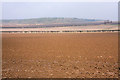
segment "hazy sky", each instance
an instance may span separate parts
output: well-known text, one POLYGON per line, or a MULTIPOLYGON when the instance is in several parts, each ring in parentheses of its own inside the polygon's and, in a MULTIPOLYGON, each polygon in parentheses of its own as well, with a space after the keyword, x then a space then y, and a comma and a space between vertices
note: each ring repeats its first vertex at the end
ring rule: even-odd
POLYGON ((97 19, 112 20, 117 21, 118 17, 118 3, 116 2, 4 2, 2 8, 3 19, 20 19, 33 18, 50 17, 73 17, 77 18, 92 19, 97 19))

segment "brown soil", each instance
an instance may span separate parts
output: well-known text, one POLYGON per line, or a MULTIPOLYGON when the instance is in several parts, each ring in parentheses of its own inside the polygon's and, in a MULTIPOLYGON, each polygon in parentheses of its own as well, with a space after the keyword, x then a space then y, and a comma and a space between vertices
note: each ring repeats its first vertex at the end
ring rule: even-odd
POLYGON ((90 78, 117 78, 118 76, 118 63, 117 65, 118 59, 118 37, 117 33, 40 33, 38 34, 3 34, 2 39, 3 39, 2 46, 3 51, 2 62, 2 73, 3 78, 7 77, 8 78, 81 78, 85 77, 90 78))

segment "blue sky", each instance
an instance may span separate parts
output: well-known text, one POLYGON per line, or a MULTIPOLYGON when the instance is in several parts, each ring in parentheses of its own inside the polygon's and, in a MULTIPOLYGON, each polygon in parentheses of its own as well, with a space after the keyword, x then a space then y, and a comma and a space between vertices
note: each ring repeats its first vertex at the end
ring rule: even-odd
POLYGON ((2 14, 3 19, 26 19, 33 18, 50 17, 71 17, 87 19, 99 19, 108 20, 117 21, 118 19, 118 3, 116 2, 4 2, 2 6, 2 12, 3 16, 2 14))

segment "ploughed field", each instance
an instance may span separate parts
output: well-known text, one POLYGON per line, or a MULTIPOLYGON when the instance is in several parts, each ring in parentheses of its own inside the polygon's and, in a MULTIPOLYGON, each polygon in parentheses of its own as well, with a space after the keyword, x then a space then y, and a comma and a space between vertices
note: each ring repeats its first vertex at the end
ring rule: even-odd
POLYGON ((86 78, 117 78, 118 76, 118 34, 116 33, 40 33, 38 34, 3 34, 2 37, 2 51, 3 49, 2 58, 2 74, 3 78, 86 78))

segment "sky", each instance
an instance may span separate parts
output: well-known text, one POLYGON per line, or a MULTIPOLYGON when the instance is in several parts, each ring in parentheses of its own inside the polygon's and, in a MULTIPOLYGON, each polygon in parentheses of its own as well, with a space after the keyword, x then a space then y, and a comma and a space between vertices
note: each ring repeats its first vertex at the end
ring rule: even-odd
POLYGON ((119 2, 119 0, 1 0, 1 2, 119 2))
POLYGON ((52 17, 60 17, 75 18, 92 19, 99 19, 106 20, 117 21, 118 19, 118 3, 116 2, 3 2, 2 7, 2 18, 5 19, 24 19, 35 18, 52 17))

